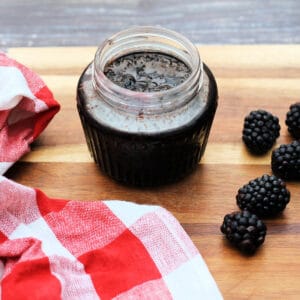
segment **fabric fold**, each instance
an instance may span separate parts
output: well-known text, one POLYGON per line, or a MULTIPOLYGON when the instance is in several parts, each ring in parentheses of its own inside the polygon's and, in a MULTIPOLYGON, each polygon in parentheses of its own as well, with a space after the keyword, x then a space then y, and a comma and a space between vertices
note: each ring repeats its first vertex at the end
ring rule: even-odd
POLYGON ((44 129, 50 121, 59 110, 59 105, 55 100, 51 92, 39 76, 29 69, 14 60, 8 58, 5 54, 0 52, 0 144, 0 174, 4 174, 10 166, 26 153, 30 150, 29 146, 39 135, 44 129))

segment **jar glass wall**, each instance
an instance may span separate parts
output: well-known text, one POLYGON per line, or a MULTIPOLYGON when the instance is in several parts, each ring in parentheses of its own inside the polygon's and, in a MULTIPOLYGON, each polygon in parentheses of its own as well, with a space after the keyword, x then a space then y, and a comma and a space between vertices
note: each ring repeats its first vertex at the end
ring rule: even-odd
POLYGON ((158 27, 136 27, 119 33, 104 42, 97 50, 94 60, 84 71, 78 83, 77 98, 77 106, 90 152, 102 171, 117 180, 125 183, 144 186, 165 184, 176 181, 193 171, 197 166, 204 152, 217 104, 217 87, 213 75, 202 62, 197 48, 183 36, 175 32, 158 27), (190 68, 190 73, 184 81, 177 85, 166 90, 151 92, 137 92, 117 85, 106 76, 104 70, 106 65, 123 56, 137 52, 141 55, 149 53, 161 53, 177 59, 190 68))

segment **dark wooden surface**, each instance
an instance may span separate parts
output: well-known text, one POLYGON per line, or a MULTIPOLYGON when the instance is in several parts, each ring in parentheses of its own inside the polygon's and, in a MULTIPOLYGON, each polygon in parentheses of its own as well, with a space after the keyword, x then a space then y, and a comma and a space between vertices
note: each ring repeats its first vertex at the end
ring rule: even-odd
POLYGON ((5 48, 23 46, 74 46, 97 45, 105 38, 118 31, 134 25, 160 25, 181 32, 194 42, 201 44, 241 44, 274 43, 300 43, 300 1, 296 0, 243 0, 157 0, 82 0, 41 1, 7 0, 0 0, 0 48, 5 48))

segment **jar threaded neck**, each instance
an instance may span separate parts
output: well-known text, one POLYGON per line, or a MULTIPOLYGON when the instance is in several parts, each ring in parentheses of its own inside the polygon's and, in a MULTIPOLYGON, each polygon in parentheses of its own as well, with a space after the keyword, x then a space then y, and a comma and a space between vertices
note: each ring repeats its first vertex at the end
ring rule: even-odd
POLYGON ((187 39, 183 36, 173 31, 157 27, 141 26, 143 27, 134 27, 116 34, 111 38, 105 41, 97 50, 92 66, 92 78, 94 88, 97 92, 108 104, 130 113, 145 114, 152 114, 172 111, 184 105, 191 100, 200 89, 202 85, 203 77, 203 65, 197 48, 187 39), (165 91, 147 92, 139 92, 130 90, 119 86, 106 77, 104 70, 106 64, 122 56, 137 52, 160 52, 177 58, 191 68, 191 75, 182 83, 165 91))

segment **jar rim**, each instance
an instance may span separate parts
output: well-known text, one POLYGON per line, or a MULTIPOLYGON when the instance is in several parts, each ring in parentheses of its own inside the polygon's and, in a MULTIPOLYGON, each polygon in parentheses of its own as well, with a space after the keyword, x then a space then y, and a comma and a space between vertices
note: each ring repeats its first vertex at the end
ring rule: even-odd
POLYGON ((92 80, 94 88, 103 99, 113 106, 131 112, 150 114, 157 112, 165 112, 173 110, 183 105, 192 99, 193 97, 201 88, 203 80, 203 64, 197 47, 193 44, 184 36, 174 31, 158 26, 135 26, 119 32, 104 41, 97 49, 92 66, 92 80), (160 41, 166 52, 159 50, 154 50, 151 52, 158 52, 165 53, 171 51, 180 53, 180 59, 187 63, 191 68, 191 73, 188 78, 178 85, 166 90, 151 92, 145 92, 133 91, 120 86, 109 79, 104 73, 104 68, 109 58, 111 59, 108 54, 109 50, 115 55, 114 60, 122 55, 122 45, 129 47, 127 54, 137 52, 149 52, 152 50, 147 50, 141 46, 144 44, 139 45, 139 41, 146 43, 148 47, 155 49, 154 44, 151 46, 150 38, 156 38, 160 41), (163 46, 163 41, 167 44, 163 46), (178 47, 183 47, 180 51, 178 47))

